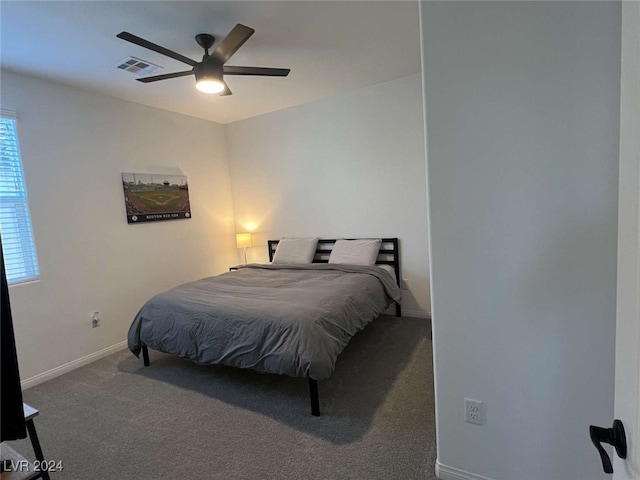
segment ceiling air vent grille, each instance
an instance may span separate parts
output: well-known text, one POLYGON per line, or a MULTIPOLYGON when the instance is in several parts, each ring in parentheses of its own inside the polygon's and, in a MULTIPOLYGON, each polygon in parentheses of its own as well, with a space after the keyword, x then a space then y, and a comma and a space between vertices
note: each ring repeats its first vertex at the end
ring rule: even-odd
POLYGON ((118 69, 130 72, 140 76, 149 74, 162 67, 158 65, 152 63, 135 57, 126 57, 126 58, 116 63, 115 66, 118 69))

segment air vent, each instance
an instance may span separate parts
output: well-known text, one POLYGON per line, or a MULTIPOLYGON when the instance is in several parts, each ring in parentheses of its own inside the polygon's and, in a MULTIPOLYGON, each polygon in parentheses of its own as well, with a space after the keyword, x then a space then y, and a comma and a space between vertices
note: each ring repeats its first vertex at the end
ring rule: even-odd
POLYGON ((158 65, 152 63, 135 57, 127 57, 120 61, 115 64, 115 68, 133 73, 139 76, 147 75, 162 67, 158 65))

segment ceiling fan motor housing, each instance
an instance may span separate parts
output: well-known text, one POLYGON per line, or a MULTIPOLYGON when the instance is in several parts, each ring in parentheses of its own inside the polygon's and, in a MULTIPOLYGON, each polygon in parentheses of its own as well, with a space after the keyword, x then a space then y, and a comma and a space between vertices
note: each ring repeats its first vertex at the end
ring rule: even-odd
POLYGON ((215 80, 221 82, 223 77, 223 73, 222 66, 213 62, 203 62, 196 65, 193 69, 196 79, 196 82, 207 80, 215 80))

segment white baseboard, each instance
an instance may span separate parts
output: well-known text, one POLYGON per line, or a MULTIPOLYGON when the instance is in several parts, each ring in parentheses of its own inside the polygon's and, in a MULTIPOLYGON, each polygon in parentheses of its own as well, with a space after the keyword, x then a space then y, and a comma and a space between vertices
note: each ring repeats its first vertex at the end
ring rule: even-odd
POLYGON ((494 480, 487 477, 479 475, 459 469, 441 464, 438 460, 436 460, 435 473, 438 478, 442 480, 494 480))
POLYGON ((98 351, 45 372, 21 381, 21 386, 23 390, 34 386, 76 369, 123 349, 128 345, 126 340, 98 351))
POLYGON ((431 319, 431 313, 426 311, 418 310, 407 310, 403 308, 402 311, 402 316, 405 317, 421 318, 426 319, 431 319))

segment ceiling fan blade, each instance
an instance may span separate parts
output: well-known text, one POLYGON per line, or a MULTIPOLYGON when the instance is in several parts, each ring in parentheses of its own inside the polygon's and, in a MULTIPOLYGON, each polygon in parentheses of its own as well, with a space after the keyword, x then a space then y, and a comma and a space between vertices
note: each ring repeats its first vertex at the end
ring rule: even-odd
POLYGON ((236 52, 251 36, 256 30, 238 23, 227 36, 222 41, 213 53, 212 56, 222 65, 228 61, 236 52))
POLYGON ((154 76, 138 78, 136 80, 143 83, 148 83, 163 80, 181 77, 193 74, 193 70, 185 71, 173 73, 154 76))
POLYGON ((196 61, 177 53, 127 32, 122 32, 116 37, 135 44, 169 57, 192 66, 199 64, 196 61))
POLYGON ((246 75, 269 76, 274 76, 285 77, 290 73, 290 69, 276 68, 255 67, 235 66, 223 66, 223 73, 226 75, 246 75))
POLYGON ((232 93, 228 86, 226 82, 223 82, 225 86, 225 89, 218 95, 221 96, 225 96, 232 95, 232 93))

